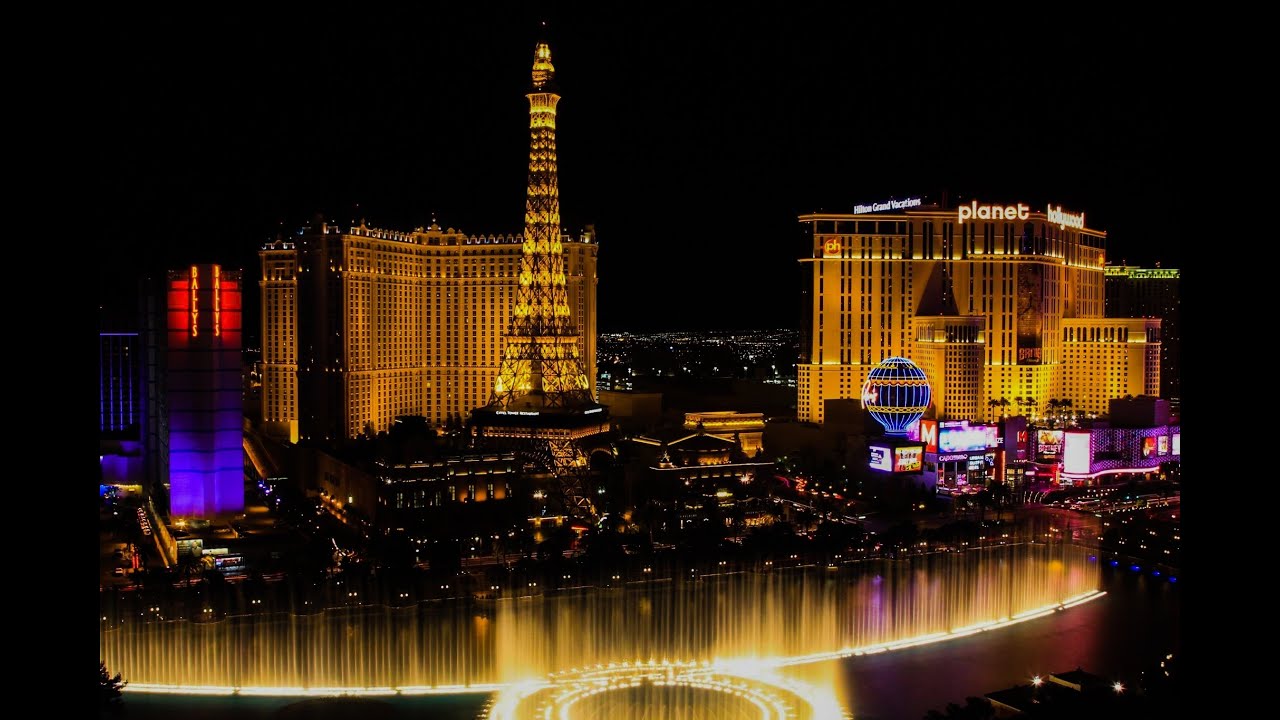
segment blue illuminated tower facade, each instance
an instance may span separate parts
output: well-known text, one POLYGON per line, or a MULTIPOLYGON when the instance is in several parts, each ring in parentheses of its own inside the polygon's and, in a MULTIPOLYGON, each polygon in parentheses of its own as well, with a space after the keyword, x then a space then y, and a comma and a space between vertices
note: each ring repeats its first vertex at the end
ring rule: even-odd
POLYGON ((212 518, 240 513, 244 508, 241 383, 241 292, 239 271, 225 271, 218 265, 193 265, 186 270, 170 272, 167 290, 167 388, 170 465, 170 517, 175 518, 212 518))

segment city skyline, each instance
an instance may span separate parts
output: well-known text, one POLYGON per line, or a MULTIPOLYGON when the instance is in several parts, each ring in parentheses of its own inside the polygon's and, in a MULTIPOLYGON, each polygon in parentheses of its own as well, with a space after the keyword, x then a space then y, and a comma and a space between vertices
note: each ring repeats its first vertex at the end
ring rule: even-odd
POLYGON ((434 717, 448 720, 558 718, 935 718, 1024 713, 1069 717, 1174 717, 1182 704, 1180 592, 1199 578, 1182 566, 1179 223, 1178 154, 1170 149, 1174 64, 1160 46, 1173 22, 1086 13, 832 6, 580 7, 494 3, 356 19, 319 9, 280 20, 215 14, 196 25, 118 10, 102 32, 100 154, 113 216, 99 252, 98 622, 101 717, 434 717))
MULTIPOLYGON (((1156 247, 1147 236, 1153 218, 1173 211, 1172 181, 1163 154, 1165 81, 1156 25, 1139 28, 1119 19, 1053 24, 965 16, 956 12, 906 19, 877 10, 819 22, 815 13, 741 13, 712 19, 657 9, 610 21, 600 12, 549 14, 549 40, 563 61, 560 156, 564 225, 571 234, 592 223, 600 237, 600 330, 800 325, 800 212, 847 212, 857 205, 913 195, 1061 206, 1109 232, 1107 262, 1177 267, 1176 244, 1156 247), (695 312, 698 296, 735 298, 733 316, 695 312), (683 287, 688 293, 656 293, 654 288, 683 287)), ((255 251, 278 231, 289 235, 319 211, 340 224, 352 221, 407 231, 433 221, 472 234, 511 233, 520 226, 525 167, 517 160, 526 142, 518 72, 537 40, 537 15, 522 9, 494 18, 471 12, 350 24, 331 17, 284 26, 216 21, 199 34, 176 31, 124 50, 114 116, 123 134, 107 152, 125 221, 111 230, 116 258, 103 258, 107 271, 133 270, 140 254, 157 263, 220 262, 255 275, 255 251)))

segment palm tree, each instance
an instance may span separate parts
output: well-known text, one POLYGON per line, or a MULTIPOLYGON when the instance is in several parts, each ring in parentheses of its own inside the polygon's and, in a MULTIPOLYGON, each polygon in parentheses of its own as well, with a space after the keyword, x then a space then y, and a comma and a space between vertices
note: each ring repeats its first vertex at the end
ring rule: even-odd
MULTIPOLYGON (((1008 401, 1002 398, 992 398, 988 403, 989 408, 991 409, 991 416, 997 416, 996 408, 1000 408, 1007 407, 1008 401)), ((1002 409, 999 413, 1000 418, 1004 418, 1004 413, 1002 409)))
POLYGON ((1027 397, 1019 396, 1014 399, 1024 414, 1029 414, 1029 412, 1036 404, 1035 398, 1028 396, 1027 397))
POLYGON ((100 661, 100 707, 105 710, 118 708, 122 700, 122 689, 126 683, 121 678, 121 674, 117 673, 114 677, 109 674, 104 662, 100 661))
POLYGON ((1049 415, 1049 419, 1050 427, 1054 427, 1058 417, 1058 411, 1061 406, 1061 401, 1057 399, 1048 399, 1049 415))

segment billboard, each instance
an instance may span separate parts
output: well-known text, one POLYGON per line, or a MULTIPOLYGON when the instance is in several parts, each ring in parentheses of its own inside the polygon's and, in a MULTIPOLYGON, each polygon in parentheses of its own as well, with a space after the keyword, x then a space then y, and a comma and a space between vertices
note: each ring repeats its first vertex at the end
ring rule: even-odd
POLYGON ((1017 365, 1040 365, 1042 360, 1043 297, 1044 293, 1043 272, 1042 265, 1030 262, 1022 262, 1017 265, 1016 281, 1017 285, 1017 342, 1017 365))
POLYGON ((215 557, 215 569, 224 574, 238 573, 243 572, 246 568, 243 557, 239 555, 228 554, 215 557))
POLYGON ((1172 455, 1180 456, 1180 432, 1176 432, 1172 434, 1171 440, 1172 450, 1172 455))
POLYGON ((1089 474, 1092 458, 1091 441, 1092 435, 1088 432, 1065 432, 1063 442, 1063 472, 1077 474, 1089 474))
POLYGON ((1037 440, 1038 452, 1043 455, 1056 456, 1062 452, 1062 448, 1064 431, 1060 430, 1039 430, 1037 433, 1037 440))
POLYGON ((1157 437, 1146 437, 1142 439, 1142 459, 1151 458, 1156 456, 1157 446, 1157 437))
POLYGON ((1169 455, 1169 437, 1161 435, 1157 439, 1157 452, 1159 456, 1164 456, 1169 455))
POLYGON ((967 421, 940 422, 938 432, 938 447, 940 452, 952 453, 984 450, 997 446, 997 428, 993 425, 976 425, 970 426, 967 421))
POLYGON ((922 470, 922 461, 923 455, 922 448, 918 446, 913 446, 909 447, 900 447, 894 448, 894 457, 893 468, 894 472, 918 472, 922 470))
POLYGON ((893 465, 892 454, 890 448, 878 446, 872 446, 869 448, 870 454, 869 466, 873 469, 889 472, 893 472, 893 465))
POLYGON ((204 552, 203 543, 203 539, 195 538, 197 539, 184 539, 176 541, 177 553, 179 556, 184 555, 189 555, 198 558, 203 556, 204 552))
POLYGON ((1008 458, 1016 460, 1025 460, 1028 456, 1029 436, 1025 417, 1013 417, 1002 420, 1003 434, 1003 447, 1008 458))

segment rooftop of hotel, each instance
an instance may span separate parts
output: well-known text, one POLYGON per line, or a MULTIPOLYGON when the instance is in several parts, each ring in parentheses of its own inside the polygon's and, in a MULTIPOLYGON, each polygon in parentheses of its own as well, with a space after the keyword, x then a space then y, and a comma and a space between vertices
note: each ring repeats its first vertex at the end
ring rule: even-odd
POLYGON ((1118 265, 1109 265, 1104 268, 1107 277, 1127 277, 1133 279, 1180 279, 1180 270, 1173 268, 1141 268, 1136 266, 1118 265))
POLYGON ((821 210, 799 215, 798 220, 802 222, 829 220, 848 221, 852 219, 873 221, 879 218, 900 218, 914 216, 953 217, 962 222, 976 222, 1041 219, 1057 224, 1062 223, 1090 235, 1106 237, 1106 231, 1088 227, 1085 223, 1087 213, 1078 209, 1066 209, 1060 204, 1030 204, 1023 202, 1008 202, 990 203, 976 200, 955 205, 933 201, 925 202, 920 198, 906 198, 902 200, 893 199, 869 204, 853 204, 836 211, 821 210), (1014 216, 1006 218, 1006 213, 1014 216))
MULTIPOLYGON (((331 222, 318 222, 298 228, 290 239, 281 236, 263 245, 263 250, 291 250, 296 248, 296 238, 323 234, 362 237, 421 245, 445 246, 460 245, 519 244, 524 242, 524 234, 494 234, 468 235, 454 227, 442 228, 435 222, 426 227, 418 227, 411 231, 372 227, 362 221, 358 224, 344 225, 331 222)), ((590 244, 596 243, 594 229, 583 230, 577 238, 562 228, 561 242, 575 242, 590 244)))

